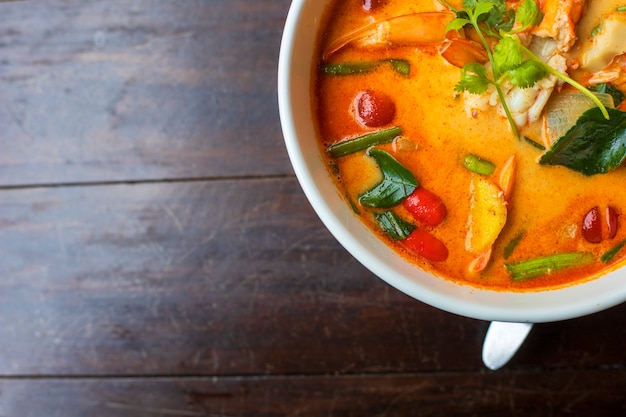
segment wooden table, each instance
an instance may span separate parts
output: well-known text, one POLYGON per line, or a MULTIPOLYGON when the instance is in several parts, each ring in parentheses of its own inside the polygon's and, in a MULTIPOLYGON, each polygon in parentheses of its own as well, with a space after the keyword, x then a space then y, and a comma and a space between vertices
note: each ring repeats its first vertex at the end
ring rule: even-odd
POLYGON ((520 352, 507 367, 494 373, 483 368, 479 352, 488 323, 445 313, 414 300, 383 283, 348 255, 317 219, 295 179, 283 143, 277 108, 276 79, 280 38, 290 3, 286 0, 213 0, 207 1, 99 0, 0 2, 0 417, 113 416, 571 416, 625 415, 626 409, 626 304, 586 318, 536 326, 520 352))

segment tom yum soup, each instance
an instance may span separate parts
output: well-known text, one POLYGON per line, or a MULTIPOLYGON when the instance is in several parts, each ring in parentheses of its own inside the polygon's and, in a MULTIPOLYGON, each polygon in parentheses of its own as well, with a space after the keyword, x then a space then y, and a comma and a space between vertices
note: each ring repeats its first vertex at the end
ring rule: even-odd
POLYGON ((626 256, 626 167, 621 166, 626 154, 626 1, 602 0, 468 0, 411 0, 335 0, 327 12, 325 29, 320 37, 319 60, 313 86, 320 146, 348 204, 381 239, 414 264, 444 278, 484 288, 519 291, 553 288, 593 279, 624 264, 626 256))

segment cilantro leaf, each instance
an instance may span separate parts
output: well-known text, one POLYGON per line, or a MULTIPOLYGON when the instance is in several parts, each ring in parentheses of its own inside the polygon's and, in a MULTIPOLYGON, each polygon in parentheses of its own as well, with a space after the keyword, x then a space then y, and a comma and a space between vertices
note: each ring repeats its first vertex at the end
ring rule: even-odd
POLYGON ((517 10, 516 18, 518 23, 520 27, 519 31, 522 31, 532 26, 539 24, 543 18, 543 14, 542 14, 536 1, 532 0, 524 0, 517 10))
POLYGON ((517 68, 525 61, 525 57, 521 48, 521 44, 518 38, 514 36, 504 36, 496 46, 494 49, 493 57, 496 71, 496 78, 510 70, 517 68))
POLYGON ((457 31, 461 29, 465 26, 472 23, 471 22, 471 21, 465 18, 457 18, 450 22, 446 28, 446 32, 453 31, 457 31))
POLYGON ((490 27, 497 30, 499 26, 505 21, 506 13, 506 4, 504 0, 484 0, 493 4, 492 8, 489 11, 489 15, 485 20, 485 24, 490 27))
POLYGON ((606 120, 599 107, 594 107, 584 113, 578 120, 575 126, 556 142, 550 150, 542 156, 539 163, 543 165, 562 165, 588 176, 606 173, 619 167, 626 158, 626 113, 616 109, 608 108, 610 119, 606 120))
POLYGON ((528 88, 534 86, 536 82, 544 78, 547 74, 544 68, 533 61, 525 61, 518 67, 507 72, 509 79, 513 85, 522 88, 528 88))
POLYGON ((487 69, 476 61, 465 65, 461 70, 461 79, 454 89, 455 91, 460 92, 467 91, 473 94, 482 94, 486 92, 491 82, 487 75, 487 69))
MULTIPOLYGON (((479 0, 474 7, 473 16, 477 19, 486 14, 491 14, 486 18, 489 20, 496 20, 497 18, 492 17, 491 12, 496 6, 496 3, 489 1, 483 0, 479 0)), ((488 25, 492 26, 489 22, 488 25)), ((497 8, 495 12, 497 14, 497 8)))

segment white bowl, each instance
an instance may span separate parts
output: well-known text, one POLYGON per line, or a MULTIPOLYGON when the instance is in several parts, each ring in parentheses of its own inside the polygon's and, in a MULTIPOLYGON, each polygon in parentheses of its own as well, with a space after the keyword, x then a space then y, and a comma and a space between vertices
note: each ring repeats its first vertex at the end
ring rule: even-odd
POLYGON ((626 301, 626 270, 622 269, 594 280, 560 289, 527 293, 494 291, 458 284, 430 274, 405 261, 375 236, 353 212, 342 198, 325 165, 317 143, 310 97, 315 48, 319 28, 325 8, 329 2, 322 0, 293 0, 286 22, 281 45, 278 72, 278 94, 280 115, 284 138, 288 153, 296 175, 310 203, 324 224, 334 236, 359 262, 393 287, 420 301, 443 310, 467 317, 491 321, 530 322, 536 323, 563 320, 594 313, 626 301))

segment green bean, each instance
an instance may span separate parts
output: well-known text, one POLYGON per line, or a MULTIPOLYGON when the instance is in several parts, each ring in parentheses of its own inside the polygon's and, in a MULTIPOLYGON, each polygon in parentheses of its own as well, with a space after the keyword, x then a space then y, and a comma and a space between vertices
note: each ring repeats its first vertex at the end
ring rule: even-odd
POLYGON ((371 133, 352 139, 339 142, 330 146, 328 150, 332 157, 338 158, 363 150, 375 145, 383 144, 392 142, 397 137, 402 134, 401 127, 393 127, 391 128, 371 133))

